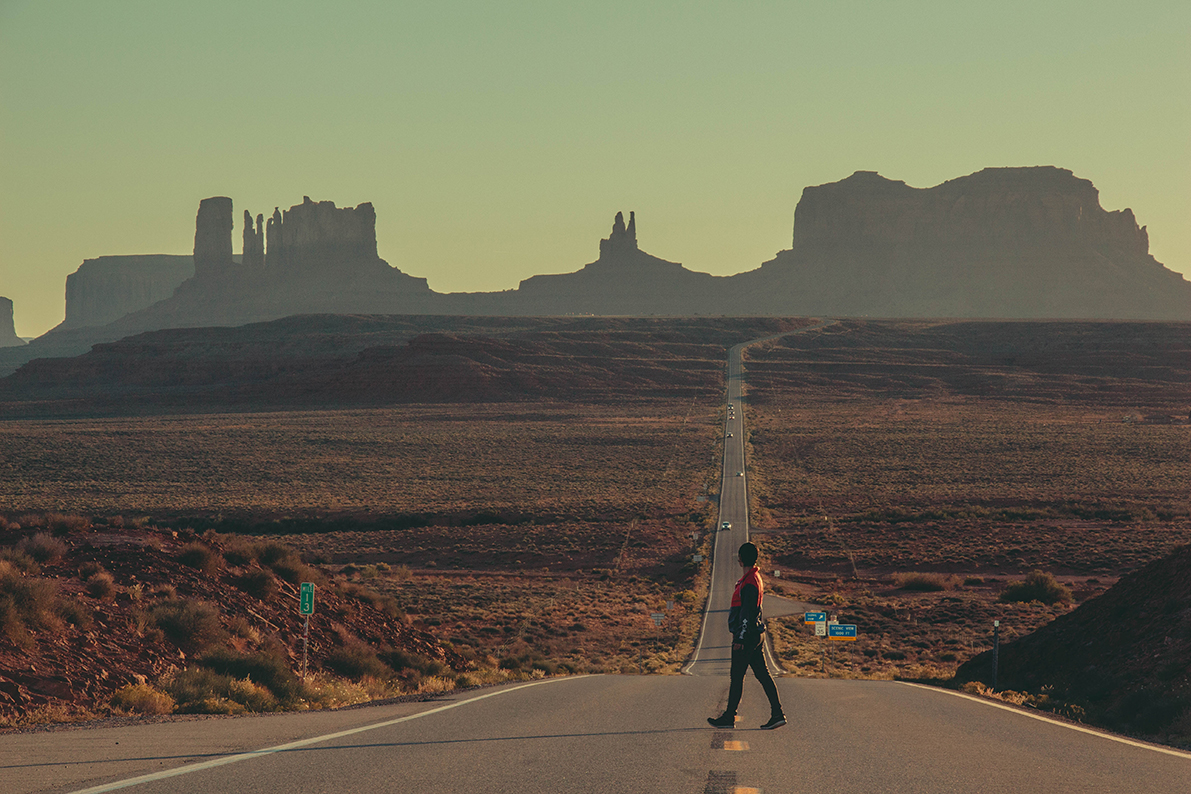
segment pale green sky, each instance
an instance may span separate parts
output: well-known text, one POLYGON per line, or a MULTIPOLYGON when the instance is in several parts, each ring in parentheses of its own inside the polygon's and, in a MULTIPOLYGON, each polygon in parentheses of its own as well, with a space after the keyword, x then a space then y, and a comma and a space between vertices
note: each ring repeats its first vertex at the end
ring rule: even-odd
POLYGON ((86 258, 112 254, 191 252, 197 203, 212 194, 235 199, 237 252, 242 210, 268 214, 310 197, 343 205, 375 203, 380 256, 439 291, 505 290, 536 273, 571 271, 595 259, 616 210, 636 210, 642 248, 696 270, 725 275, 755 268, 790 244, 793 210, 804 186, 839 180, 862 168, 922 188, 990 166, 1057 165, 1096 183, 1105 209, 1131 208, 1148 229, 1155 258, 1178 272, 1191 273, 1191 8, 1186 0, 967 3, 833 0, 775 2, 447 0, 429 2, 11 1, 0 0, 0 294, 14 299, 18 334, 40 335, 64 317, 64 279, 86 258))

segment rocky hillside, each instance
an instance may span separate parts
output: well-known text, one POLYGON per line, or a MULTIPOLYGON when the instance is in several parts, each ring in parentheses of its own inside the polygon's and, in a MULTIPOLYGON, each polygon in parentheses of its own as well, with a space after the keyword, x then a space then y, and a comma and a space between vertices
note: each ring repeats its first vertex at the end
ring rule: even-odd
MULTIPOLYGON (((1040 629, 1000 648, 999 688, 1043 695, 1049 701, 1067 705, 1068 713, 1085 715, 1087 721, 1124 731, 1163 738, 1185 744, 1191 742, 1191 546, 1185 546, 1124 577, 1108 591, 1040 629)), ((982 681, 988 683, 991 677, 991 651, 972 659, 957 670, 956 682, 982 681)))
POLYGON ((121 711, 230 713, 337 705, 369 694, 350 682, 367 675, 387 682, 387 692, 418 691, 427 676, 438 677, 437 686, 451 688, 471 663, 430 635, 407 626, 396 602, 304 562, 282 544, 163 530, 117 518, 94 524, 83 517, 39 514, 0 520, 0 725, 87 717, 121 711), (297 585, 304 581, 317 583, 316 608, 310 623, 309 664, 314 677, 305 685, 296 678, 302 660, 302 620, 297 613, 297 585))

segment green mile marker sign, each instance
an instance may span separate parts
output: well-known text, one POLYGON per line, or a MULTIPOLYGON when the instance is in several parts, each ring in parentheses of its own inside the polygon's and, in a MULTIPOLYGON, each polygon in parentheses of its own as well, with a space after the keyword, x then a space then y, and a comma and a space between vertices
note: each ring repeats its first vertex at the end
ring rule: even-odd
POLYGON ((300 604, 299 613, 302 615, 311 615, 314 611, 314 598, 315 584, 308 582, 303 582, 300 586, 300 604))

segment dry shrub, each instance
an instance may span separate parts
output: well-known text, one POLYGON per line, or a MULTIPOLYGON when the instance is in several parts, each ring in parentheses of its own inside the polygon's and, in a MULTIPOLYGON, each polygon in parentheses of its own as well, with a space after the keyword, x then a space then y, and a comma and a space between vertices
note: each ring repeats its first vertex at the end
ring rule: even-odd
POLYGON ((6 562, 0 562, 0 631, 19 644, 26 644, 30 641, 25 630, 32 628, 57 628, 61 626, 57 613, 58 602, 56 581, 22 576, 6 562))
POLYGON ((223 556, 228 565, 239 566, 247 565, 256 560, 256 556, 252 545, 241 541, 231 541, 225 547, 223 551, 223 556))
POLYGON ((277 594, 278 586, 275 578, 269 571, 261 569, 253 569, 237 577, 233 581, 237 588, 263 601, 267 601, 277 594))
POLYGON ((245 618, 241 616, 234 616, 229 622, 228 628, 232 635, 249 641, 254 644, 259 644, 262 639, 260 632, 245 618))
POLYGON ((176 706, 175 700, 168 694, 146 684, 130 684, 116 691, 112 696, 110 702, 113 707, 129 712, 150 715, 172 714, 176 706))
POLYGON ((9 546, 0 548, 0 561, 9 564, 13 569, 30 574, 34 574, 39 571, 39 567, 32 557, 31 557, 18 547, 9 546))
POLYGON ((118 589, 111 574, 105 571, 101 571, 90 576, 85 583, 85 588, 88 594, 99 599, 107 599, 112 597, 116 593, 118 589))
POLYGON ((393 671, 379 659, 375 650, 362 643, 354 643, 345 647, 337 649, 331 653, 323 663, 324 668, 357 681, 366 677, 381 679, 392 676, 393 671))
POLYGON ((55 608, 57 615, 67 622, 76 627, 85 630, 92 627, 94 612, 90 606, 72 598, 65 597, 58 599, 55 608))
MULTIPOLYGON (((206 669, 233 679, 250 680, 265 688, 275 700, 274 709, 280 704, 293 705, 302 695, 301 685, 284 658, 277 654, 265 652, 241 653, 223 648, 216 648, 199 658, 196 663, 206 669)), ((254 707, 253 711, 270 710, 254 707)), ((251 705, 245 701, 240 700, 246 706, 251 705)))
POLYGON ((176 589, 172 583, 164 582, 154 585, 150 590, 150 595, 172 599, 176 597, 176 589))
POLYGON ((55 513, 50 513, 45 515, 45 526, 56 534, 62 535, 74 532, 82 532, 91 528, 92 523, 89 518, 77 515, 67 515, 55 513))
POLYGON ((447 670, 446 665, 439 661, 418 654, 397 649, 383 649, 378 656, 385 665, 395 671, 413 670, 422 675, 429 676, 441 675, 447 670))
POLYGON ((894 582, 899 589, 922 592, 935 592, 956 589, 960 583, 957 576, 931 573, 910 572, 894 576, 894 582))
POLYGON ((186 565, 208 573, 215 571, 223 561, 219 554, 204 544, 193 542, 183 546, 178 557, 179 561, 186 565))
POLYGON ((1004 602, 1025 602, 1038 601, 1044 604, 1069 603, 1073 602, 1073 594, 1071 590, 1057 581, 1053 575, 1036 569, 1023 580, 1009 585, 1001 595, 1000 600, 1004 602))
POLYGON ((150 617, 158 628, 172 641, 184 650, 193 651, 203 650, 225 639, 226 635, 220 622, 218 609, 212 605, 201 601, 189 601, 181 599, 171 599, 154 607, 150 613, 150 617))
POLYGON ((380 594, 366 587, 350 583, 343 583, 339 589, 343 594, 358 601, 368 604, 392 617, 397 618, 403 617, 404 613, 400 606, 394 597, 387 595, 380 594))
POLYGON ((45 532, 39 532, 30 538, 26 538, 18 544, 18 548, 38 563, 55 562, 64 556, 68 547, 64 542, 45 532))
POLYGON ((247 712, 259 712, 276 711, 278 706, 277 700, 268 689, 247 679, 238 679, 201 667, 192 667, 174 674, 161 682, 163 688, 177 703, 176 712, 181 713, 204 714, 241 714, 247 712))
POLYGON ((81 564, 79 568, 79 579, 85 581, 96 574, 105 571, 104 565, 96 561, 88 561, 81 564))

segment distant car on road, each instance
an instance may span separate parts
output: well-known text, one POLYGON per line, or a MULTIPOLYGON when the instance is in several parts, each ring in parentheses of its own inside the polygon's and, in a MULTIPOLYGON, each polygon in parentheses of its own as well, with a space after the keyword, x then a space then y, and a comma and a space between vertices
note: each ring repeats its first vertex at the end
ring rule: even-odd
POLYGON ((744 472, 742 471, 738 471, 736 476, 738 477, 742 477, 744 476, 744 472))
POLYGON ((728 438, 732 438, 733 436, 733 434, 732 433, 728 433, 726 437, 728 438))
POLYGON ((721 525, 721 530, 730 530, 731 528, 731 523, 727 521, 723 521, 721 525))

